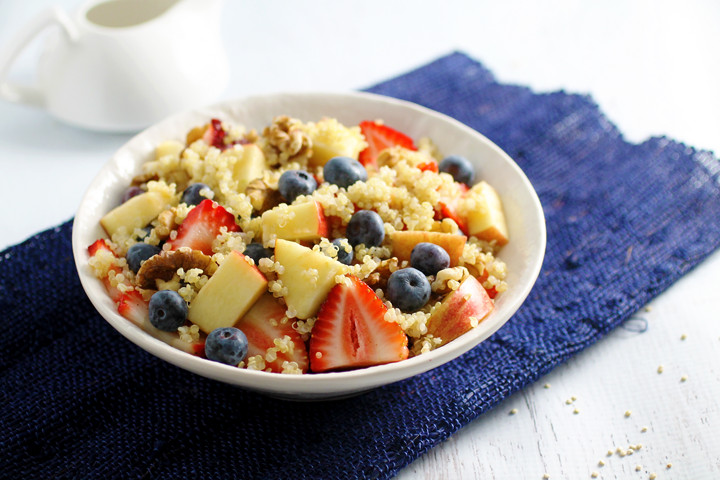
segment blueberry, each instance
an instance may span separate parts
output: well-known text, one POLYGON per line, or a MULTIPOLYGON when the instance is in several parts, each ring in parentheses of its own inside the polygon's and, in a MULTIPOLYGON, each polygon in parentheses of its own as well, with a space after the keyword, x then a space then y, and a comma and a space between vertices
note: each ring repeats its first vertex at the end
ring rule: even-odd
POLYGON ((367 247, 381 245, 384 239, 385 234, 383 222, 381 218, 376 212, 369 210, 360 210, 353 215, 347 226, 346 233, 348 240, 353 247, 359 244, 363 244, 367 247))
POLYGON ((270 258, 274 254, 273 250, 266 248, 264 248, 262 244, 258 243, 249 243, 246 247, 243 253, 254 260, 256 266, 259 264, 259 260, 263 258, 270 258))
POLYGON ((195 183, 190 185, 184 190, 181 198, 180 203, 184 203, 189 206, 197 205, 208 197, 201 195, 200 191, 206 189, 210 190, 210 187, 208 185, 201 183, 195 183))
POLYGON ((138 242, 141 242, 150 235, 153 229, 152 225, 149 225, 145 227, 141 230, 145 233, 139 235, 135 235, 133 238, 138 242))
POLYGON ((324 166, 323 173, 325 181, 336 185, 342 188, 346 188, 358 181, 366 181, 368 177, 365 167, 358 161, 349 157, 338 156, 330 159, 324 166))
POLYGON ((337 258, 338 261, 346 265, 350 265, 352 262, 354 257, 354 253, 351 247, 349 252, 344 248, 350 243, 345 239, 338 238, 334 240, 333 239, 332 244, 338 247, 337 258))
POLYGON ((473 166, 465 157, 455 155, 451 155, 442 160, 439 165, 439 172, 449 173, 457 182, 466 184, 468 186, 472 184, 475 174, 473 166))
POLYGON ((149 319, 151 324, 157 328, 164 331, 173 332, 185 323, 188 313, 188 307, 186 302, 177 292, 170 290, 160 290, 152 295, 149 304, 149 319))
POLYGON ((161 248, 156 246, 141 242, 134 244, 128 249, 126 256, 126 260, 130 269, 135 273, 137 273, 141 266, 142 262, 161 252, 161 248))
POLYGON ((122 199, 122 203, 124 203, 130 199, 131 198, 146 192, 143 189, 138 186, 132 186, 128 188, 127 188, 123 194, 122 199))
POLYGON ((386 298, 397 308, 406 313, 416 311, 425 305, 430 297, 431 287, 427 277, 420 271, 411 267, 397 270, 389 276, 385 293, 386 298))
POLYGON ((421 242, 416 245, 411 252, 410 265, 419 270, 426 275, 436 275, 438 271, 449 267, 450 261, 449 255, 446 250, 436 244, 425 242, 421 242))
POLYGON ((278 182, 278 190, 288 203, 292 203, 299 195, 310 195, 317 187, 317 183, 313 176, 307 172, 302 170, 288 170, 281 175, 278 182))
POLYGON ((246 358, 248 350, 248 341, 246 335, 239 329, 232 327, 222 327, 214 330, 206 337, 205 350, 206 357, 210 360, 230 365, 237 365, 246 358))

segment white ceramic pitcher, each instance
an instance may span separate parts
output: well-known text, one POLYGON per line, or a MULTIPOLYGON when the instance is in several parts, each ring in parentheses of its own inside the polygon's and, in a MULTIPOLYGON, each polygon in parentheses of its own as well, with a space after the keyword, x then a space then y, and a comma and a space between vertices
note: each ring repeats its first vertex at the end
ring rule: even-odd
POLYGON ((0 98, 45 108, 57 118, 80 127, 103 131, 133 131, 141 129, 172 113, 197 107, 215 101, 227 84, 229 77, 227 58, 220 37, 220 13, 222 0, 95 0, 86 4, 71 17, 57 8, 44 11, 22 29, 0 54, 0 98), (39 60, 36 85, 17 85, 5 81, 13 62, 31 40, 45 29, 50 29, 44 50, 39 60))

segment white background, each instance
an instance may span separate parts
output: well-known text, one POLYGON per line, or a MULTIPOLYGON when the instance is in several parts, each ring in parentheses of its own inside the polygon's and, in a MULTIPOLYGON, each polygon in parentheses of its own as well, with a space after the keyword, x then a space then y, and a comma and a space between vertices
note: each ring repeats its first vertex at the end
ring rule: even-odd
MULTIPOLYGON (((720 152, 720 2, 618 1, 595 2, 574 0, 532 1, 288 1, 256 2, 228 0, 223 11, 222 32, 232 65, 230 88, 217 94, 219 99, 273 91, 338 91, 365 88, 458 49, 483 62, 503 82, 527 85, 540 93, 557 89, 590 94, 630 141, 639 142, 652 135, 667 135, 698 148, 720 152)), ((693 479, 720 478, 720 299, 720 257, 717 253, 636 316, 646 319, 650 328, 642 335, 621 329, 474 422, 401 472, 402 479, 494 478, 498 479, 583 478, 624 478, 693 479), (606 456, 607 450, 639 443, 644 447, 631 456, 606 456), (564 404, 572 396, 578 397, 573 405, 564 404), (655 373, 661 363, 665 373, 655 373)), ((71 217, 94 174, 129 135, 96 134, 64 125, 39 110, 0 102, 0 190, 4 204, 0 212, 0 250, 71 217)), ((73 12, 79 2, 68 0, 0 1, 0 47, 31 17, 47 5, 60 5, 73 12)), ((17 81, 31 83, 40 42, 35 42, 18 61, 10 76, 17 81)))

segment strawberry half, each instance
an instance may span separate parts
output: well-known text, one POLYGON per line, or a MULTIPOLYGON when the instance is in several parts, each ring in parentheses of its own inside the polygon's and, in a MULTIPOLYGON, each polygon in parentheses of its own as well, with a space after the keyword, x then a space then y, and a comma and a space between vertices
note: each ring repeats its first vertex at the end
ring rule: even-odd
POLYGON ((264 358, 269 348, 275 347, 275 339, 282 339, 286 336, 290 337, 294 345, 292 351, 284 353, 277 351, 277 359, 271 362, 266 362, 266 368, 270 368, 274 373, 282 373, 284 361, 296 362, 304 374, 308 371, 308 356, 305 344, 301 336, 292 326, 292 320, 282 321, 285 316, 285 309, 270 293, 265 293, 252 307, 234 326, 244 332, 248 340, 248 357, 260 355, 264 358))
POLYGON ((208 199, 201 202, 189 212, 178 229, 176 238, 169 242, 173 251, 183 247, 188 247, 192 249, 201 251, 207 255, 212 255, 212 242, 219 235, 221 227, 227 227, 227 231, 231 232, 238 231, 239 227, 235 221, 235 217, 221 206, 208 199))
POLYGON ((407 337, 399 325, 384 319, 387 308, 370 287, 356 277, 348 276, 352 283, 350 287, 343 284, 335 285, 320 309, 310 340, 310 363, 312 372, 320 372, 377 365, 399 361, 408 358, 407 337))
POLYGON ((208 127, 202 137, 203 140, 209 145, 217 148, 224 151, 228 146, 224 144, 224 139, 227 134, 223 128, 220 120, 216 118, 213 118, 208 126, 208 127))
POLYGON ((457 195, 449 198, 442 198, 438 203, 440 218, 449 218, 455 221, 462 232, 466 235, 468 235, 468 231, 466 219, 460 213, 460 205, 463 200, 469 188, 464 184, 458 183, 456 182, 455 184, 458 191, 457 195))
MULTIPOLYGON (((88 247, 88 253, 91 258, 96 256, 109 254, 116 258, 117 257, 112 249, 104 239, 98 239, 88 247)), ((111 285, 109 278, 106 276, 100 279, 113 302, 117 302, 121 295, 121 292, 115 287, 111 285)), ((117 274, 122 273, 122 268, 114 264, 109 270, 113 271, 117 274)))
POLYGON ((368 145, 359 155, 358 159, 360 163, 367 167, 376 168, 377 164, 376 160, 379 153, 384 149, 396 146, 400 146, 412 150, 417 150, 411 138, 404 134, 387 126, 371 121, 364 121, 359 124, 362 133, 368 145))
POLYGON ((177 333, 163 331, 156 328, 149 322, 148 303, 137 290, 132 290, 122 293, 117 303, 118 313, 154 337, 178 349, 194 355, 204 357, 204 350, 205 342, 204 338, 200 338, 191 342, 183 341, 177 333))
POLYGON ((148 304, 137 290, 131 290, 121 294, 118 300, 117 305, 118 312, 125 318, 142 328, 146 322, 149 323, 148 304))

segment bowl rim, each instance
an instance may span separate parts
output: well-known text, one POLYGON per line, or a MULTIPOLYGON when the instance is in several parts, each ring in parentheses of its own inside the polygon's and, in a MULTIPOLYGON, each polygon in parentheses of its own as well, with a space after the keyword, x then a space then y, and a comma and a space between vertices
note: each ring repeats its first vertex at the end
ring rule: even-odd
POLYGON ((539 274, 544 259, 547 232, 541 203, 531 183, 511 157, 485 136, 454 118, 408 101, 366 92, 280 92, 247 96, 219 102, 200 109, 177 113, 151 126, 135 135, 119 148, 103 166, 88 187, 81 201, 73 222, 72 245, 76 268, 84 290, 100 315, 123 336, 144 350, 174 365, 206 377, 269 394, 324 398, 348 392, 359 392, 405 379, 432 369, 456 358, 479 344, 494 333, 511 318, 529 294, 539 274), (483 142, 506 162, 518 177, 530 196, 536 220, 535 224, 538 234, 527 272, 520 285, 513 284, 513 297, 506 309, 509 313, 503 317, 494 312, 477 327, 438 349, 398 362, 352 370, 301 375, 285 375, 239 368, 215 362, 183 352, 154 337, 120 315, 110 305, 111 301, 100 281, 87 268, 88 255, 82 228, 77 228, 92 211, 87 200, 100 183, 102 178, 112 172, 119 154, 165 126, 186 116, 256 101, 267 101, 278 98, 299 99, 303 101, 322 100, 364 101, 408 110, 414 114, 433 117, 483 142), (99 284, 102 288, 105 299, 93 294, 99 284))

